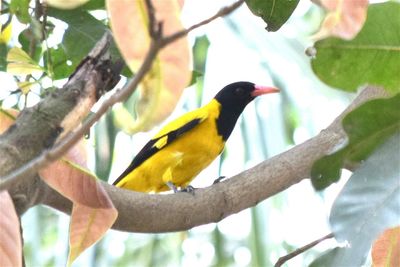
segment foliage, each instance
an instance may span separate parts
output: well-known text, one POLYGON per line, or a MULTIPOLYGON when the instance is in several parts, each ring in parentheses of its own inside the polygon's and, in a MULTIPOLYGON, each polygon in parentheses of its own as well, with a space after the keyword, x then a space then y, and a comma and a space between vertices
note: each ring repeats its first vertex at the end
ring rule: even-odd
POLYGON ((259 16, 267 23, 266 29, 269 31, 276 31, 280 29, 289 18, 298 4, 299 0, 285 0, 281 1, 269 0, 265 1, 261 0, 247 0, 246 3, 251 11, 252 11, 254 15, 259 16))
POLYGON ((379 99, 367 102, 350 113, 342 121, 343 127, 347 134, 349 139, 345 147, 339 149, 332 154, 323 157, 314 164, 311 174, 313 184, 316 189, 322 189, 339 180, 341 170, 344 164, 358 164, 364 161, 374 149, 386 139, 394 133, 400 131, 400 113, 398 109, 400 105, 400 93, 390 99, 379 99))
MULTIPOLYGON (((124 122, 124 130, 131 134, 141 131, 148 131, 165 119, 173 110, 184 89, 189 83, 191 76, 191 72, 189 68, 191 55, 187 38, 182 38, 163 49, 158 55, 149 72, 144 78, 140 88, 140 96, 136 104, 137 119, 131 124, 124 122)), ((110 0, 106 1, 109 14, 111 27, 113 31, 116 42, 125 60, 131 71, 135 72, 143 61, 150 45, 149 25, 144 0, 130 1, 129 3, 110 0), (127 24, 136 26, 126 28, 127 24), (132 43, 131 40, 139 40, 132 43)), ((163 22, 163 32, 168 35, 183 29, 183 27, 178 16, 181 12, 182 2, 175 0, 167 1, 154 1, 154 7, 157 11, 157 18, 163 22)))
POLYGON ((365 261, 373 241, 386 229, 398 225, 398 212, 400 209, 400 167, 398 164, 400 161, 400 133, 398 132, 372 153, 370 157, 354 172, 352 176, 346 184, 333 205, 330 217, 330 223, 336 238, 340 241, 346 241, 350 244, 336 256, 331 266, 357 266, 362 265, 365 261))
POLYGON ((372 250, 372 258, 374 265, 400 266, 400 227, 398 226, 396 227, 390 228, 384 231, 374 243, 372 250))
MULTIPOLYGON (((310 266, 354 264, 362 265, 372 242, 384 229, 392 226, 398 204, 398 134, 400 130, 399 95, 400 44, 399 23, 400 4, 395 2, 381 3, 367 6, 366 1, 346 1, 343 7, 340 0, 328 1, 320 0, 321 4, 328 12, 316 35, 315 52, 310 60, 315 75, 325 83, 340 90, 352 92, 367 84, 381 86, 391 94, 390 98, 370 101, 351 112, 341 121, 348 136, 348 143, 331 154, 323 157, 315 163, 311 175, 315 189, 324 189, 341 178, 341 168, 347 165, 356 166, 352 176, 336 200, 330 216, 331 226, 337 238, 354 244, 351 248, 335 248, 314 261, 310 266)), ((116 43, 110 48, 113 60, 123 57, 129 68, 122 73, 128 78, 135 73, 145 57, 150 45, 149 24, 145 1, 107 1, 101 0, 81 1, 48 1, 46 8, 38 1, 12 0, 1 2, 0 25, 0 71, 14 77, 17 90, 11 90, 6 98, 0 100, 0 104, 16 96, 18 100, 12 106, 19 109, 26 107, 31 97, 41 98, 53 85, 69 76, 103 34, 112 29, 116 43), (16 23, 24 30, 14 33, 16 23)), ((176 106, 191 78, 195 77, 197 88, 192 107, 200 105, 204 78, 210 43, 207 37, 198 38, 191 52, 189 38, 185 37, 162 50, 140 87, 140 93, 133 95, 127 103, 101 119, 94 129, 96 176, 106 181, 112 172, 117 138, 121 129, 130 134, 151 129, 169 116, 176 106), (192 72, 190 66, 192 56, 194 60, 192 72)), ((117 217, 116 210, 104 190, 87 169, 86 147, 81 145, 70 150, 69 155, 40 172, 41 176, 54 188, 72 201, 74 206, 70 226, 70 264, 84 251, 103 236, 117 217)), ((273 263, 264 256, 264 246, 274 247, 267 234, 266 209, 259 206, 251 212, 251 240, 227 240, 217 226, 212 233, 216 265, 234 264, 236 260, 223 249, 250 247, 252 256, 250 262, 257 265, 273 263)), ((126 251, 122 252, 118 264, 124 264, 133 258, 129 253, 149 264, 164 264, 169 251, 162 244, 174 247, 175 262, 182 261, 183 256, 179 249, 188 246, 186 233, 162 237, 156 236, 141 243, 139 236, 134 236, 134 245, 126 241, 126 251)), ((299 1, 246 0, 247 8, 266 22, 268 31, 277 31, 290 20, 299 1)), ((179 16, 184 1, 154 1, 158 20, 164 20, 164 32, 169 35, 184 29, 179 16)), ((14 241, 18 240, 18 219, 9 212, 15 209, 3 191, 0 196, 2 201, 1 218, 9 218, 13 221, 1 229, 6 229, 14 241)), ((245 161, 249 163, 257 152, 265 159, 268 155, 264 139, 260 136, 259 146, 252 144, 257 149, 249 149, 254 140, 245 137, 245 161)), ((1 235, 1 251, 8 251, 12 245, 17 255, 9 258, 13 265, 20 266, 19 244, 9 242, 1 235)), ((0 105, 0 130, 5 131, 13 121, 14 111, 4 111, 0 105)), ((243 123, 242 135, 246 137, 256 129, 262 136, 269 135, 265 125, 257 126, 243 123)), ((108 251, 109 240, 105 237, 94 249, 108 251)), ((261 48, 254 44, 260 40, 251 39, 245 45, 257 47, 256 55, 262 54, 261 48)), ((298 119, 285 127, 293 129, 292 140, 299 123, 298 119)), ((245 71, 246 67, 233 60, 232 64, 245 71)), ((285 47, 279 47, 273 53, 286 53, 285 47)), ((231 58, 241 57, 240 51, 234 51, 231 58)), ((236 47, 237 40, 232 38, 232 47, 236 47)), ((284 250, 279 246, 274 253, 284 250)), ((242 153, 229 153, 235 157, 242 153)), ((390 250, 391 246, 384 246, 384 250, 390 250)), ((232 26, 237 35, 239 29, 232 26)), ((308 32, 312 22, 308 21, 308 32)), ((298 46, 297 42, 287 46, 298 46)))
POLYGON ((400 21, 397 16, 400 11, 400 3, 392 2, 380 4, 374 4, 369 7, 367 19, 364 26, 354 39, 348 41, 335 38, 329 38, 319 41, 315 45, 316 51, 316 55, 312 61, 312 67, 317 76, 326 83, 339 89, 354 92, 361 86, 367 84, 383 86, 387 90, 394 93, 400 91, 400 77, 397 72, 400 68, 400 21))

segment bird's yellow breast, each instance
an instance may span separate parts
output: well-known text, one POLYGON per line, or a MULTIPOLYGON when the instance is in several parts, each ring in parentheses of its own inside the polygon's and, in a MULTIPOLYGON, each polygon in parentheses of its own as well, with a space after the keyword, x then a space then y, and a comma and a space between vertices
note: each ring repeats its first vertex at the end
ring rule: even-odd
POLYGON ((201 119, 202 121, 192 129, 186 132, 169 144, 167 136, 161 138, 153 145, 161 149, 142 163, 119 182, 117 186, 132 190, 146 192, 157 192, 169 190, 166 183, 170 181, 176 186, 185 187, 222 152, 225 143, 217 131, 216 123, 220 110, 220 105, 216 100, 212 100, 210 103, 198 109, 188 113, 174 121, 166 125, 155 137, 160 137, 164 135, 169 131, 177 129, 184 124, 194 119, 201 119))

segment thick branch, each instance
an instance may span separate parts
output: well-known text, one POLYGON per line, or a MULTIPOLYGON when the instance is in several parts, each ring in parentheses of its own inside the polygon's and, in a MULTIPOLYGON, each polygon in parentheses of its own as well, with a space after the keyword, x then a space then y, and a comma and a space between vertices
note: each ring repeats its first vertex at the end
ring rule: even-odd
MULTIPOLYGON (((240 6, 244 0, 240 0, 230 6, 222 9, 213 16, 198 23, 189 28, 176 33, 176 35, 164 37, 162 34, 162 23, 155 23, 154 12, 149 1, 146 2, 149 9, 150 24, 150 35, 152 39, 150 47, 140 68, 136 73, 134 78, 123 88, 119 90, 109 98, 105 100, 96 113, 89 117, 81 127, 63 139, 55 146, 39 155, 28 163, 24 165, 27 161, 21 162, 24 164, 14 165, 10 165, 10 169, 6 172, 0 172, 0 190, 8 189, 17 184, 23 179, 28 179, 29 174, 37 172, 41 168, 60 157, 72 147, 75 143, 79 141, 82 136, 89 131, 90 127, 104 115, 110 107, 119 102, 126 100, 129 95, 131 95, 151 67, 152 63, 161 49, 167 45, 186 35, 191 31, 201 26, 209 23, 219 17, 227 15, 240 6), (3 174, 8 174, 4 178, 3 174), (9 171, 14 169, 13 173, 9 171)), ((72 122, 80 122, 81 118, 74 118, 79 120, 68 120, 72 122)), ((82 116, 86 115, 89 111, 82 112, 78 115, 82 116)), ((23 150, 17 147, 12 147, 21 153, 23 150)), ((80 68, 70 77, 76 77, 76 73, 82 68, 80 68)), ((85 59, 80 65, 86 64, 85 59)), ((100 95, 97 90, 96 96, 100 95)), ((75 106, 79 108, 80 104, 75 106)), ((109 88, 108 83, 106 88, 109 88)), ((109 68, 104 70, 111 70, 109 68)), ((92 102, 90 106, 94 104, 92 102)))
MULTIPOLYGON (((186 230, 199 225, 219 221, 228 216, 255 205, 273 195, 280 192, 304 179, 309 178, 312 164, 320 157, 331 152, 339 144, 343 143, 346 137, 341 125, 341 118, 355 107, 366 101, 387 96, 385 90, 369 87, 362 91, 349 107, 327 128, 309 140, 265 161, 260 164, 225 181, 203 189, 195 190, 195 196, 185 193, 162 195, 151 195, 120 189, 104 183, 105 188, 109 194, 119 212, 119 216, 113 228, 120 230, 134 232, 162 232, 186 230)), ((45 187, 40 195, 43 196, 43 203, 59 210, 70 213, 70 202, 49 187, 45 187)))
POLYGON ((121 64, 113 64, 110 60, 107 52, 111 39, 110 35, 106 34, 77 68, 63 88, 47 95, 41 102, 34 106, 23 110, 14 123, 4 134, 0 135, 0 181, 0 189, 8 189, 15 200, 13 192, 29 195, 26 191, 34 191, 36 183, 33 179, 37 168, 44 165, 48 160, 39 165, 31 159, 41 154, 45 150, 53 146, 57 141, 70 133, 89 112, 92 106, 104 92, 110 90, 118 81, 121 64), (11 175, 14 179, 7 179, 7 174, 11 175))

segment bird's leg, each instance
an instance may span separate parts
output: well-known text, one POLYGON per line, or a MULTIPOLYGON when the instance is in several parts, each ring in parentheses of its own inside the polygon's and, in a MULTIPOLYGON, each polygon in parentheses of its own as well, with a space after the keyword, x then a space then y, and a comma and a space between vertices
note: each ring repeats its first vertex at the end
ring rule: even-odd
POLYGON ((222 180, 226 178, 226 176, 220 176, 220 177, 214 180, 213 185, 218 183, 222 181, 222 180))
POLYGON ((186 187, 181 189, 180 192, 185 192, 189 193, 193 195, 195 194, 195 188, 193 186, 189 185, 186 187))
POLYGON ((194 195, 195 188, 193 186, 189 185, 188 186, 184 188, 178 189, 177 186, 170 181, 166 182, 166 184, 170 189, 174 191, 174 193, 183 192, 189 193, 193 195, 194 195))
POLYGON ((170 181, 166 182, 166 184, 170 189, 174 191, 174 193, 178 193, 179 191, 175 185, 170 181))

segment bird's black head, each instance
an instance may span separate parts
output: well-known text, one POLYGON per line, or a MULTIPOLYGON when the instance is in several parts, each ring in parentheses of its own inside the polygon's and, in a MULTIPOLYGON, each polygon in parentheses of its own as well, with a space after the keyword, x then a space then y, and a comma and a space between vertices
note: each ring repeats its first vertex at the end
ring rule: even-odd
POLYGON ((227 140, 233 129, 238 118, 243 111, 247 104, 260 95, 270 93, 279 92, 277 88, 256 85, 250 82, 236 82, 226 86, 214 97, 221 105, 221 110, 219 118, 217 120, 217 126, 219 134, 222 135, 223 139, 227 140))
POLYGON ((255 84, 248 82, 236 82, 230 84, 226 86, 221 90, 218 93, 215 98, 221 105, 226 107, 230 106, 244 109, 245 106, 252 101, 256 97, 253 97, 251 93, 255 90, 255 84))
POLYGON ((230 84, 226 86, 221 90, 218 93, 214 98, 221 104, 222 108, 227 108, 231 110, 237 110, 241 113, 248 103, 249 103, 258 96, 264 94, 276 92, 280 90, 270 87, 260 86, 250 82, 236 82, 230 84))

